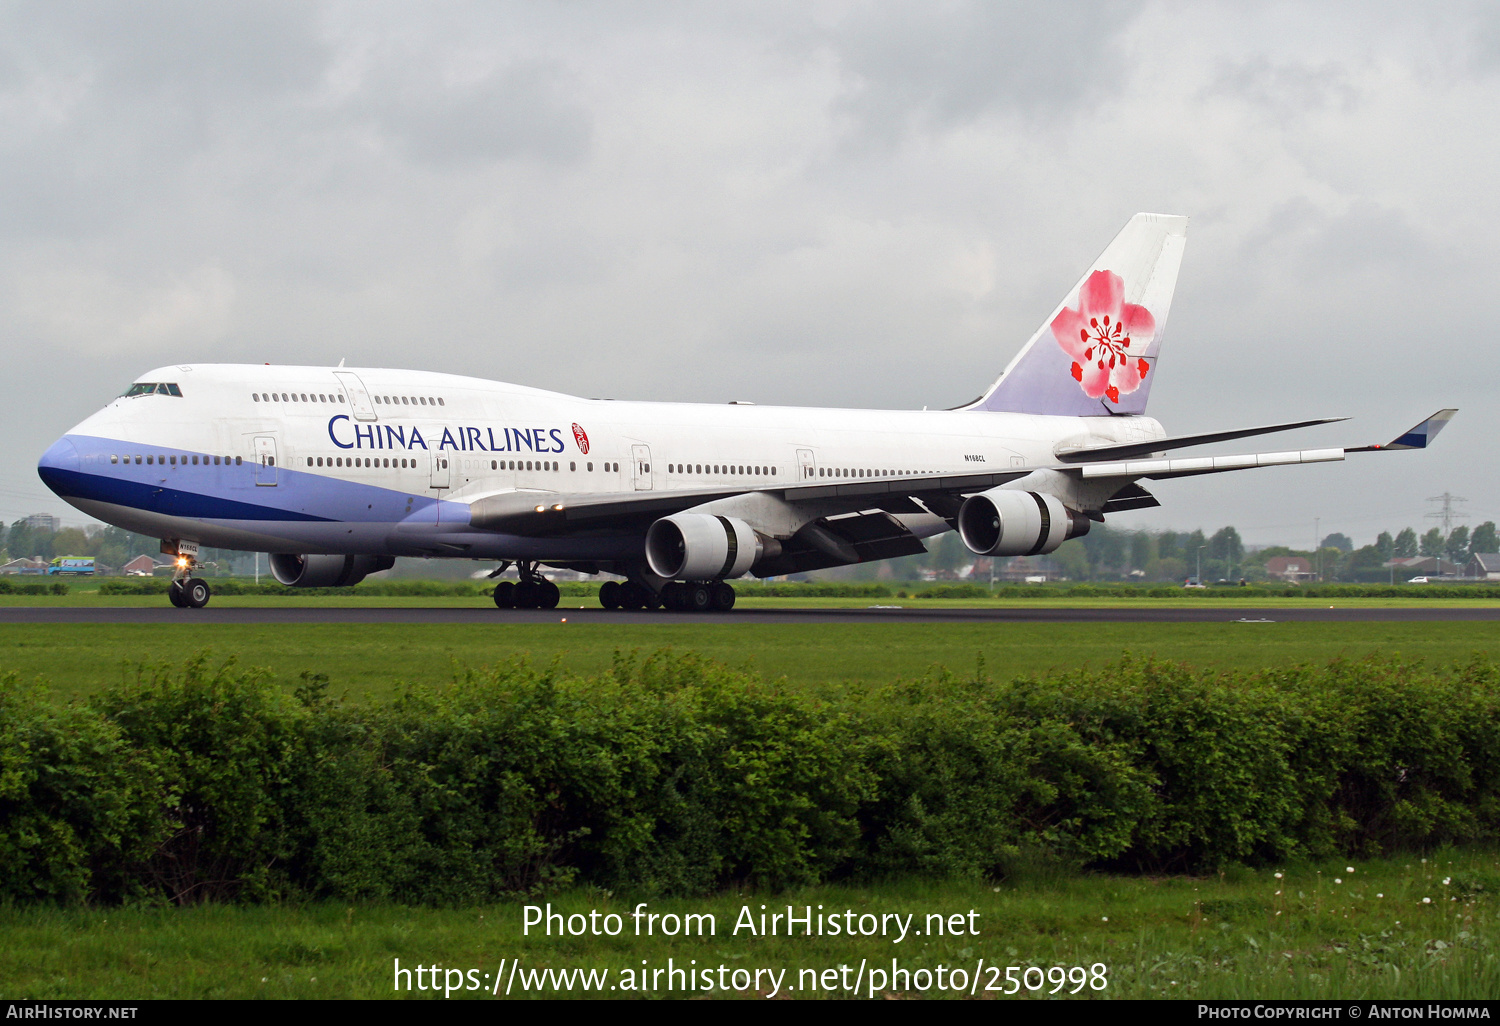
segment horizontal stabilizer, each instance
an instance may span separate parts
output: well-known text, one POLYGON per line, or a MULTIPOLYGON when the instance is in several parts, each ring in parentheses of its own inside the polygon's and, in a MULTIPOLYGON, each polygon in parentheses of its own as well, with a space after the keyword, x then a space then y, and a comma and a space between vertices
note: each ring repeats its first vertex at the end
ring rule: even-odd
POLYGON ((1342 421, 1349 418, 1336 417, 1265 426, 1159 439, 1143 442, 1058 450, 1057 457, 1062 463, 1084 463, 1110 459, 1128 459, 1168 450, 1212 443, 1342 421))
POLYGON ((1443 409, 1402 434, 1391 442, 1384 445, 1373 445, 1348 449, 1351 452, 1416 449, 1426 448, 1456 413, 1457 409, 1443 409))

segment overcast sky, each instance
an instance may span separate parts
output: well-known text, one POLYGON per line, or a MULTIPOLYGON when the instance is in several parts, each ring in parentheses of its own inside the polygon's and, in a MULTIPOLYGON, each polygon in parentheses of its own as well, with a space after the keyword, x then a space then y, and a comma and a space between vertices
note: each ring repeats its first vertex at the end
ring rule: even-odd
POLYGON ((1111 518, 1123 526, 1186 529, 1236 524, 1248 542, 1311 544, 1314 519, 1365 544, 1381 529, 1426 528, 1427 498, 1448 491, 1468 498, 1469 525, 1500 516, 1491 440, 1500 435, 1487 316, 1500 302, 1500 24, 1495 5, 1163 3, 408 3, 45 3, 0 3, 0 330, 8 395, 0 470, 0 517, 47 511, 85 522, 39 484, 34 463, 50 442, 155 365, 208 362, 337 363, 447 370, 594 396, 872 407, 950 407, 980 394, 1131 214, 1144 209, 1193 217, 1150 410, 1174 434, 1338 414, 1353 422, 1275 439, 1270 447, 1382 443, 1442 406, 1462 409, 1434 450, 1153 485, 1165 508, 1111 518))

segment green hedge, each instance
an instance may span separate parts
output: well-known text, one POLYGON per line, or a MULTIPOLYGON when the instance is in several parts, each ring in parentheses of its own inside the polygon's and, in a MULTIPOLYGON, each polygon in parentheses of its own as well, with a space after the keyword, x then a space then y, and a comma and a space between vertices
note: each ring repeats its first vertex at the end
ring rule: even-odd
POLYGON ((1374 660, 1244 674, 1217 674, 1150 660, 1012 683, 941 675, 828 697, 760 680, 695 657, 660 653, 584 680, 520 663, 469 676, 443 689, 408 689, 391 702, 355 708, 328 697, 326 678, 308 672, 291 693, 264 674, 196 659, 179 668, 146 668, 85 704, 60 707, 12 674, 0 681, 0 901, 251 900, 296 895, 462 905, 575 880, 645 892, 700 893, 740 881, 774 887, 894 873, 993 878, 1021 859, 1157 871, 1415 849, 1500 835, 1500 674, 1486 661, 1442 673, 1398 661, 1374 660))
POLYGON ((0 595, 67 595, 69 591, 68 584, 58 580, 13 580, 0 576, 0 595))

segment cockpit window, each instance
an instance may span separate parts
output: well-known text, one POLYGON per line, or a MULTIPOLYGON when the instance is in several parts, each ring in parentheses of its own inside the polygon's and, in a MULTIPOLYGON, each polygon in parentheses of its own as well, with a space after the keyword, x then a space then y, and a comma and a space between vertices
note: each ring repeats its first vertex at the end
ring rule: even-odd
POLYGON ((180 397, 183 396, 177 383, 135 383, 121 396, 126 398, 144 395, 158 394, 180 397))

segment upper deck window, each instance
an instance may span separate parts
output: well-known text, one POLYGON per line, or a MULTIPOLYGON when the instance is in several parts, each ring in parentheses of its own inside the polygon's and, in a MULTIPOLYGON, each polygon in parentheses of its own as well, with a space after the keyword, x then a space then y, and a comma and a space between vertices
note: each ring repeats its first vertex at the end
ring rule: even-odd
POLYGON ((177 383, 133 383, 121 397, 131 397, 152 394, 157 394, 181 397, 183 396, 177 383))

